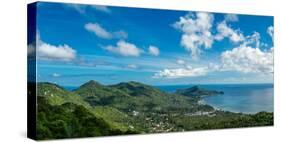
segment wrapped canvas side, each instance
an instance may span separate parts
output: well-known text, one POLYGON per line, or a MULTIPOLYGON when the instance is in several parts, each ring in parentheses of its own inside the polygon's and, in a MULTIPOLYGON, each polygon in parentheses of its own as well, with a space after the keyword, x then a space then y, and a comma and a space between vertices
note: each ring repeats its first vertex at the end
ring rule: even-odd
POLYGON ((36 43, 36 12, 37 6, 36 8, 36 3, 32 3, 28 5, 27 9, 28 19, 27 23, 28 27, 27 31, 28 43, 27 54, 28 52, 27 61, 27 74, 28 72, 27 79, 27 106, 28 110, 27 121, 27 135, 29 138, 36 139, 36 51, 35 53, 36 47, 35 49, 36 43))

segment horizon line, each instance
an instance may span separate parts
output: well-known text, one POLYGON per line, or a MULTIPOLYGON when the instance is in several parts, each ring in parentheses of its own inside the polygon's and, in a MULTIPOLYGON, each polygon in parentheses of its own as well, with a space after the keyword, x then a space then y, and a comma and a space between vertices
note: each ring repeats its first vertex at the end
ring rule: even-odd
MULTIPOLYGON (((274 85, 274 82, 266 82, 262 83, 260 82, 254 83, 250 82, 246 83, 195 83, 179 84, 149 84, 138 81, 125 81, 116 83, 108 84, 104 84, 98 81, 94 80, 93 80, 94 82, 95 81, 103 85, 115 85, 120 83, 137 82, 148 85, 153 86, 159 87, 160 86, 187 86, 194 85, 192 86, 201 85, 258 85, 267 84, 274 85)), ((92 81, 92 80, 90 80, 88 81, 87 81, 79 85, 65 85, 54 82, 42 81, 37 81, 34 83, 51 83, 56 84, 63 87, 79 87, 86 83, 90 81, 92 81)))

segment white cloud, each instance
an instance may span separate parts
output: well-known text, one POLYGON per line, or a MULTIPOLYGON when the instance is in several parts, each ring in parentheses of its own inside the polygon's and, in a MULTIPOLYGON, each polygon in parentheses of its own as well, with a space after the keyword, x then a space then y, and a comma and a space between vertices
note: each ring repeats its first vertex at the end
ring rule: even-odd
MULTIPOLYGON (((268 50, 261 50, 260 47, 262 47, 266 44, 260 41, 260 34, 254 31, 252 35, 244 36, 242 32, 238 29, 239 30, 232 29, 230 25, 226 22, 233 22, 238 21, 238 17, 234 17, 237 15, 227 15, 224 20, 216 26, 217 34, 213 36, 213 39, 211 38, 209 39, 214 40, 219 41, 227 37, 232 43, 238 43, 239 46, 230 50, 225 51, 221 54, 219 63, 209 63, 206 67, 206 65, 199 67, 194 68, 190 66, 183 60, 177 60, 176 63, 180 65, 184 65, 182 68, 166 69, 161 70, 154 74, 153 78, 178 78, 193 77, 204 76, 211 72, 237 71, 243 73, 256 73, 260 75, 272 75, 273 71, 273 47, 268 50)), ((191 54, 198 55, 202 51, 198 48, 202 46, 193 45, 193 41, 198 41, 200 37, 191 32, 196 31, 194 19, 188 19, 181 17, 181 19, 178 23, 174 24, 174 27, 183 31, 182 40, 187 47, 191 50, 191 54), (189 23, 189 25, 185 25, 182 23, 189 23), (192 34, 185 34, 190 33, 192 34)), ((273 27, 269 27, 267 31, 269 35, 273 35, 273 27)))
POLYGON ((140 55, 143 51, 141 49, 137 48, 137 46, 131 43, 126 42, 122 40, 121 40, 117 42, 117 46, 116 47, 114 46, 109 45, 109 46, 104 47, 104 49, 110 52, 123 56, 132 56, 136 57, 140 56, 140 55))
POLYGON ((189 66, 188 68, 169 69, 165 69, 161 71, 160 71, 153 76, 153 78, 177 78, 190 77, 194 77, 203 76, 207 74, 208 70, 208 68, 207 67, 203 67, 193 68, 189 66))
POLYGON ((95 33, 95 35, 101 38, 106 39, 110 39, 114 38, 125 39, 129 36, 128 35, 125 31, 119 30, 121 31, 112 32, 108 31, 99 24, 97 23, 86 23, 84 27, 87 31, 95 33))
POLYGON ((260 34, 257 32, 253 32, 253 34, 248 36, 246 36, 245 41, 240 45, 243 46, 255 46, 256 48, 260 48, 261 43, 260 40, 260 34))
POLYGON ((92 5, 91 7, 99 11, 107 13, 111 13, 111 11, 107 6, 97 5, 92 5))
POLYGON ((84 26, 86 30, 90 32, 94 32, 96 35, 97 36, 101 38, 107 39, 111 39, 112 38, 112 34, 106 30, 97 23, 86 23, 88 24, 84 24, 86 25, 84 26))
POLYGON ((228 22, 235 22, 239 21, 239 19, 237 15, 235 14, 227 14, 223 17, 225 17, 225 21, 228 22))
POLYGON ((52 76, 55 77, 60 77, 61 75, 57 73, 53 73, 52 76))
POLYGON ((269 26, 267 30, 267 32, 273 39, 274 35, 274 30, 273 26, 269 26))
POLYGON ((76 58, 76 51, 72 48, 69 46, 65 44, 56 46, 43 42, 40 43, 42 44, 39 44, 36 50, 37 56, 41 59, 53 60, 70 61, 76 58))
POLYGON ((221 69, 221 65, 210 62, 208 65, 208 68, 209 72, 216 71, 220 71, 221 69))
POLYGON ((82 14, 84 14, 86 11, 87 6, 85 5, 71 4, 65 4, 67 7, 72 8, 78 12, 82 14))
POLYGON ((39 59, 46 60, 52 60, 69 61, 74 60, 76 57, 76 50, 73 49, 73 48, 66 44, 58 45, 59 46, 49 44, 41 40, 39 32, 37 32, 36 35, 36 41, 33 42, 28 45, 28 56, 33 57, 31 56, 35 56, 39 59))
POLYGON ((272 48, 268 51, 261 51, 259 48, 255 48, 248 46, 241 45, 240 47, 234 48, 232 50, 226 51, 221 54, 222 70, 222 71, 226 71, 230 70, 233 71, 237 71, 245 73, 263 73, 268 74, 273 73, 273 48, 272 48))
POLYGON ((241 46, 231 50, 223 52, 221 55, 221 63, 210 63, 206 66, 198 67, 195 68, 187 65, 186 63, 181 60, 176 61, 179 64, 184 65, 186 66, 182 68, 168 69, 161 70, 154 74, 153 78, 178 78, 195 77, 204 76, 211 72, 215 72, 234 71, 245 73, 257 73, 262 74, 269 75, 273 73, 273 48, 267 51, 262 51, 258 48, 254 48, 247 46, 241 46))
POLYGON ((138 66, 134 64, 131 64, 127 65, 128 68, 133 69, 137 69, 138 67, 138 66))
POLYGON ((106 13, 111 13, 111 11, 108 7, 99 5, 89 5, 73 4, 65 4, 66 7, 71 8, 72 8, 81 14, 85 14, 87 9, 89 8, 91 9, 92 7, 92 9, 106 13))
POLYGON ((181 38, 181 45, 187 50, 191 52, 191 56, 195 59, 199 57, 200 53, 201 52, 200 47, 208 48, 212 48, 211 47, 213 43, 213 39, 211 31, 214 18, 214 16, 213 15, 208 13, 199 12, 194 14, 192 13, 180 18, 180 20, 173 24, 173 27, 181 31, 183 34, 181 38))
POLYGON ((180 59, 178 61, 177 59, 177 64, 182 65, 186 64, 185 63, 185 61, 180 59))
POLYGON ((218 34, 215 37, 215 39, 220 41, 221 40, 225 38, 229 38, 233 43, 236 43, 244 41, 244 36, 239 30, 235 30, 233 29, 229 26, 228 26, 226 21, 224 21, 220 23, 217 26, 217 30, 218 34))
POLYGON ((158 48, 154 46, 152 46, 150 45, 148 49, 149 50, 149 54, 154 56, 158 56, 160 53, 159 48, 158 48))
POLYGON ((34 54, 36 50, 35 45, 35 43, 31 43, 28 45, 27 52, 29 57, 32 57, 36 55, 34 54))

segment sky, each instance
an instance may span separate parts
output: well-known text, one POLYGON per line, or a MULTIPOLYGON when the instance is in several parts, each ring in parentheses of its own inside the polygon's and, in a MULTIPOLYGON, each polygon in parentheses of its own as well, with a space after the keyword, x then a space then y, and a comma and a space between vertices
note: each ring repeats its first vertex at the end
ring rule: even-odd
POLYGON ((28 55, 36 52, 37 62, 37 82, 49 82, 56 83, 63 86, 78 86, 90 80, 95 80, 103 84, 115 84, 121 82, 136 81, 152 85, 216 84, 273 83, 273 49, 273 17, 269 16, 260 16, 214 13, 200 12, 134 8, 58 3, 53 3, 39 2, 37 5, 36 41, 29 41, 28 46, 28 55))

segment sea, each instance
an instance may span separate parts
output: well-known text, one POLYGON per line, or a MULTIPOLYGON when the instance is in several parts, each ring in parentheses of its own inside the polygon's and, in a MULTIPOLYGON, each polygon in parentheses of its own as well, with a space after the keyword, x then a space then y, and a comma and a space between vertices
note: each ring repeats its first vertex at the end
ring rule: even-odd
MULTIPOLYGON (((273 84, 213 84, 211 85, 199 85, 200 87, 211 90, 222 91, 224 92, 224 94, 205 97, 200 101, 201 103, 210 105, 217 109, 228 111, 246 113, 251 114, 256 113, 262 111, 273 112, 274 110, 274 93, 273 84)), ((178 89, 182 89, 191 87, 194 85, 176 85, 174 86, 156 86, 160 89, 167 92, 174 92, 178 89)))
MULTIPOLYGON (((203 84, 205 85, 197 85, 205 89, 211 90, 222 91, 224 92, 224 94, 205 97, 199 103, 207 104, 212 106, 217 109, 222 110, 234 112, 238 112, 251 114, 256 113, 261 111, 274 112, 274 93, 273 84, 207 84, 209 85, 203 84)), ((167 85, 163 86, 154 86, 163 91, 171 93, 175 92, 178 89, 185 89, 191 87, 195 85, 167 85)), ((68 86, 64 86, 64 88, 71 91, 76 89, 77 87, 68 86)))

